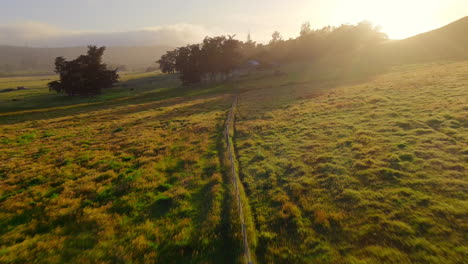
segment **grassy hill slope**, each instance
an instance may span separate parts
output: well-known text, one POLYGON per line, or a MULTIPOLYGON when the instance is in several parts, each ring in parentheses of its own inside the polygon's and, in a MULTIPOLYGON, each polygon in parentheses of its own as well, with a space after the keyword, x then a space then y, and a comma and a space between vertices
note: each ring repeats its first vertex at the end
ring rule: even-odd
POLYGON ((241 259, 241 239, 228 176, 223 163, 222 126, 234 94, 239 94, 235 141, 240 170, 256 232, 255 257, 262 263, 462 263, 467 251, 467 202, 468 124, 467 107, 468 65, 467 61, 454 63, 434 63, 377 69, 300 64, 285 65, 278 71, 264 71, 223 83, 182 87, 175 76, 147 74, 125 76, 122 83, 93 98, 68 97, 49 93, 45 85, 49 78, 37 77, 25 79, 0 78, 0 87, 20 86, 15 82, 28 81, 32 89, 0 94, 0 263, 65 263, 89 262, 112 263, 238 263, 241 259))
POLYGON ((27 96, 0 94, 0 99, 12 104, 2 114, 0 132, 0 263, 193 263, 235 263, 240 254, 240 234, 237 229, 237 217, 233 216, 229 184, 222 165, 223 154, 222 133, 224 118, 232 98, 229 94, 195 95, 196 90, 178 88, 179 82, 172 76, 126 76, 129 80, 95 98, 69 98, 53 94, 46 95, 46 87, 18 92, 31 93, 27 96), (25 101, 11 101, 10 95, 25 101))
POLYGON ((322 86, 312 83, 291 83, 244 93, 240 98, 236 136, 241 173, 257 228, 258 246, 255 253, 262 263, 462 263, 467 256, 467 196, 468 178, 466 172, 468 160, 468 62, 458 63, 403 66, 364 81, 322 86))
POLYGON ((404 40, 392 41, 385 46, 382 52, 385 59, 400 62, 416 62, 440 60, 463 60, 468 58, 468 17, 465 17, 441 28, 412 37, 404 40))

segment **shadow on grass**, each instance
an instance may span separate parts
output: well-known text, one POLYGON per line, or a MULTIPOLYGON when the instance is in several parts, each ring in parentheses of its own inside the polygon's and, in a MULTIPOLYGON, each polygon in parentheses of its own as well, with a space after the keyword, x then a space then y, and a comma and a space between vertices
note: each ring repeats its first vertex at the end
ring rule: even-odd
MULTIPOLYGON (((47 112, 62 111, 74 108, 81 109, 92 106, 108 103, 112 104, 119 99, 138 97, 144 94, 151 93, 161 90, 166 90, 170 88, 175 88, 180 85, 176 75, 160 75, 153 76, 121 82, 109 89, 105 89, 101 95, 92 97, 76 96, 68 96, 61 94, 48 93, 50 94, 27 95, 23 98, 11 99, 7 98, 3 98, 0 107, 0 116, 14 116, 27 115, 36 112, 47 112)), ((68 115, 71 112, 65 111, 68 115)), ((36 118, 32 117, 33 121, 36 118)))
MULTIPOLYGON (((346 84, 359 84, 387 71, 388 67, 371 67, 359 65, 351 65, 330 71, 330 66, 302 64, 286 65, 281 67, 282 74, 278 74, 273 71, 263 71, 254 73, 249 76, 238 77, 224 82, 185 86, 181 86, 177 75, 160 75, 131 80, 120 83, 113 88, 96 97, 70 97, 62 95, 41 95, 30 97, 27 101, 7 102, 0 106, 0 124, 13 124, 26 121, 36 121, 86 113, 129 105, 135 105, 135 109, 141 110, 141 104, 175 98, 191 97, 227 93, 236 94, 253 90, 272 89, 270 94, 279 93, 290 92, 299 87, 305 87, 311 91, 322 91, 346 84)), ((149 105, 144 108, 148 109, 153 106, 149 105)))

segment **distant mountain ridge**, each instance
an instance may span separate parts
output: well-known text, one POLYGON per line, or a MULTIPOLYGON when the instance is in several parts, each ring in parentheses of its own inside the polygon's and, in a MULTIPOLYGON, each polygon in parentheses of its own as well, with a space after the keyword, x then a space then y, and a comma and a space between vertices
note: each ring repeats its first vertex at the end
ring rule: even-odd
MULTIPOLYGON (((86 53, 87 47, 42 48, 37 48, 10 46, 4 46, 0 45, 0 73, 6 73, 16 71, 43 71, 45 72, 53 70, 54 59, 59 56, 63 56, 68 59, 73 59, 82 54, 86 53)), ((156 66, 155 61, 159 59, 166 51, 173 49, 173 47, 165 46, 136 46, 134 47, 107 47, 104 57, 104 61, 109 65, 113 67, 124 65, 129 70, 143 70, 149 67, 156 66)))

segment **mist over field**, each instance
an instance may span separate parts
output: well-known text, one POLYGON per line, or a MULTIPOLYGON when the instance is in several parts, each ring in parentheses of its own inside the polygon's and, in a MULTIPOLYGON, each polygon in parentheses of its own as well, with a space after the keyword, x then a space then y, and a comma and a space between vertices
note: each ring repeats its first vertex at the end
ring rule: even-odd
MULTIPOLYGON (((15 72, 28 72, 42 74, 49 74, 53 72, 53 60, 60 55, 70 59, 78 56, 86 51, 86 46, 78 47, 52 48, 33 48, 10 46, 0 46, 0 58, 3 64, 0 64, 0 71, 2 75, 19 75, 15 72)), ((111 67, 115 68, 119 67, 123 70, 128 71, 144 71, 149 68, 155 68, 156 66, 154 58, 158 58, 168 50, 174 46, 124 46, 120 47, 116 46, 114 47, 109 47, 107 52, 104 57, 104 61, 111 67)))
POLYGON ((58 56, 75 57, 84 52, 87 45, 92 44, 102 46, 108 46, 109 50, 104 59, 109 64, 115 66, 123 66, 129 70, 144 70, 150 67, 155 67, 155 58, 160 57, 163 53, 172 48, 195 42, 212 33, 202 27, 188 24, 182 24, 147 28, 139 30, 123 32, 100 32, 74 31, 58 28, 47 24, 35 22, 26 22, 10 25, 0 25, 0 72, 24 71, 51 72, 53 68, 53 59, 58 56))
POLYGON ((130 31, 114 32, 84 31, 77 31, 64 29, 48 24, 37 22, 23 22, 7 25, 0 25, 0 45, 35 47, 49 48, 87 46, 91 43, 96 45, 107 46, 177 46, 198 41, 202 37, 213 34, 203 27, 187 24, 180 24, 165 26, 159 26, 130 31))

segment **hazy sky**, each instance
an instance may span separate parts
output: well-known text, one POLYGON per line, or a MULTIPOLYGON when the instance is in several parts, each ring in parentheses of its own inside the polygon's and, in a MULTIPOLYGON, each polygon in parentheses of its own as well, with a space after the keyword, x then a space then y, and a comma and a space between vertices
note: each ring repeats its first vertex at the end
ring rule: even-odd
POLYGON ((38 0, 0 0, 0 44, 40 46, 64 46, 83 45, 89 42, 106 45, 152 45, 156 44, 177 45, 200 40, 204 35, 225 34, 237 34, 239 38, 244 39, 246 34, 250 29, 253 39, 262 42, 267 41, 274 30, 280 31, 285 38, 298 36, 300 24, 309 20, 313 28, 320 28, 327 25, 339 25, 345 23, 356 23, 363 20, 368 20, 380 26, 392 38, 403 38, 439 27, 468 15, 468 0, 237 0, 233 1, 213 0, 38 0))

